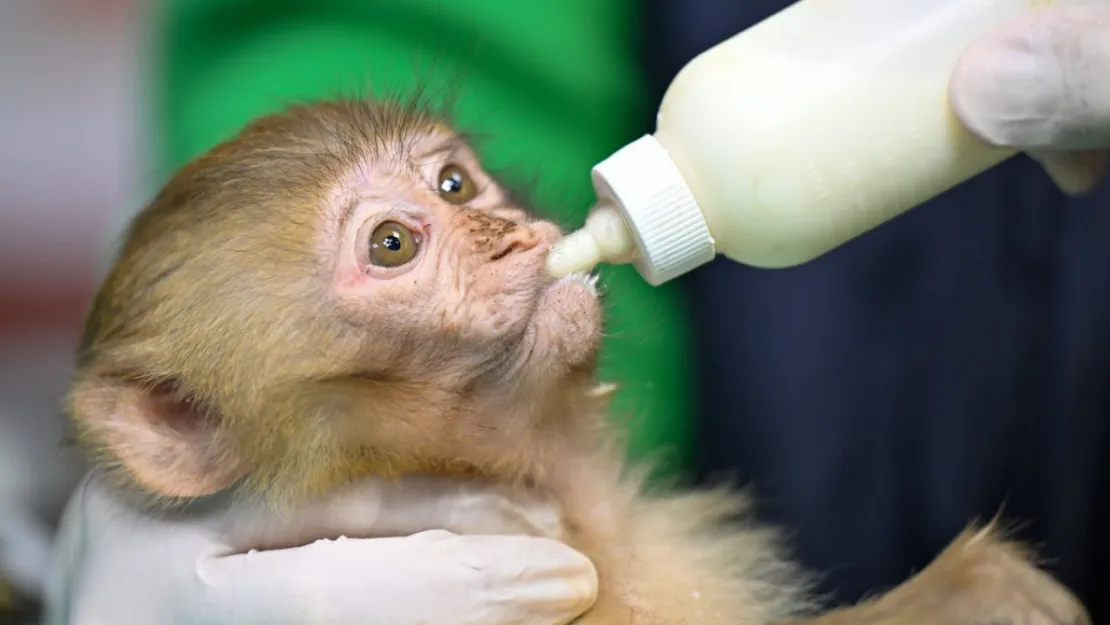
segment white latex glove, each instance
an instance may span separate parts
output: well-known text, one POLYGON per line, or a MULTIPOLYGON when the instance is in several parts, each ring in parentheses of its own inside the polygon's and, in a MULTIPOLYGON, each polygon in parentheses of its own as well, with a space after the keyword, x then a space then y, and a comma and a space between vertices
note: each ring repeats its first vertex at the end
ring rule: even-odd
MULTIPOLYGON (((0 592, 6 582, 12 589, 28 597, 37 597, 41 594, 51 555, 51 529, 46 523, 24 507, 22 501, 7 501, 0 498, 0 592)), ((2 613, 3 598, 0 596, 0 613, 2 613)))
POLYGON ((40 600, 50 558, 55 521, 84 471, 81 461, 58 444, 65 434, 63 420, 42 417, 52 415, 59 395, 64 389, 72 368, 72 349, 68 335, 56 338, 33 336, 23 340, 5 341, 0 366, 0 596, 6 583, 28 600, 40 600))
POLYGON ((47 591, 46 625, 150 625, 154 624, 267 625, 566 624, 588 609, 596 597, 596 571, 585 557, 553 538, 562 534, 558 514, 538 500, 527 501, 464 481, 413 479, 393 483, 370 481, 326 501, 279 517, 259 506, 216 499, 188 512, 154 518, 118 500, 96 474, 79 486, 64 516, 52 578, 47 591), (335 536, 336 540, 311 541, 318 536, 335 536))
POLYGON ((1110 143, 1110 5, 1041 9, 984 37, 965 53, 950 82, 950 97, 955 113, 970 131, 992 144, 1023 150, 1041 163, 1060 189, 1075 196, 1091 190, 1105 177, 1110 143))

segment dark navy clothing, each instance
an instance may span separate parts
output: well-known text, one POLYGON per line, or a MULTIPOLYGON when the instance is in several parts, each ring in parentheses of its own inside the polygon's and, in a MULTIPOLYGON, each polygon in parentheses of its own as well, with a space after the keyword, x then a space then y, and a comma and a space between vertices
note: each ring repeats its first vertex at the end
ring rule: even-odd
MULTIPOLYGON (((1106 456, 1110 435, 1110 188, 1082 200, 1066 199, 1034 163, 1021 156, 807 265, 787 270, 759 270, 722 259, 685 277, 700 349, 700 474, 707 477, 724 472, 754 486, 764 517, 791 529, 799 558, 826 576, 823 589, 844 602, 895 584, 926 564, 972 519, 989 519, 1002 507, 1008 518, 1027 522, 1021 536, 1041 546, 1059 576, 1089 604, 1096 623, 1110 613, 1102 591, 1108 588, 1110 461, 1106 456)), ((693 56, 789 4, 784 0, 648 0, 645 56, 658 100, 675 73, 693 56)))

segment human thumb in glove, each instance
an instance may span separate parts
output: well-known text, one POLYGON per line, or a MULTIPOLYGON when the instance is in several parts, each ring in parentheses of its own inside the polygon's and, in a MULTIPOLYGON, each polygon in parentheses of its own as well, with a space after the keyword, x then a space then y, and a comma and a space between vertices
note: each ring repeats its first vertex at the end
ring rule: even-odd
POLYGON ((1095 188, 1106 175, 1110 142, 1110 5, 1043 8, 1001 27, 975 42, 963 55, 950 81, 950 100, 955 114, 971 132, 992 145, 1022 150, 1041 163, 1057 185, 1068 194, 1081 195, 1095 188))

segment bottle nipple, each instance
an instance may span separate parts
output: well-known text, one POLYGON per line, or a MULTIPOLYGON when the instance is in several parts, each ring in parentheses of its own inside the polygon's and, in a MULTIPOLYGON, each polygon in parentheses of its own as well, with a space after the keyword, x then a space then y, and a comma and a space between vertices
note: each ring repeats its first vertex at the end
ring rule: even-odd
POLYGON ((576 272, 589 271, 602 262, 618 263, 631 262, 637 247, 629 229, 617 209, 608 203, 601 203, 588 216, 584 227, 566 236, 554 245, 547 259, 547 269, 550 275, 557 278, 576 272))
POLYGON ((569 234, 554 245, 547 259, 547 270, 552 277, 559 278, 572 273, 591 270, 603 260, 601 252, 592 234, 584 228, 569 234))

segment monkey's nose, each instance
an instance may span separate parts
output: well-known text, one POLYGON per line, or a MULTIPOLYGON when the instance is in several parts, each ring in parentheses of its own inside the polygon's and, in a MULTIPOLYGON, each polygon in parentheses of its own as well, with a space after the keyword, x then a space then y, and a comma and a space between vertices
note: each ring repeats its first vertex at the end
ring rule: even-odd
POLYGON ((495 262, 512 254, 524 252, 534 248, 542 242, 542 238, 531 228, 517 224, 513 224, 514 227, 503 233, 493 241, 490 258, 490 262, 495 262))

